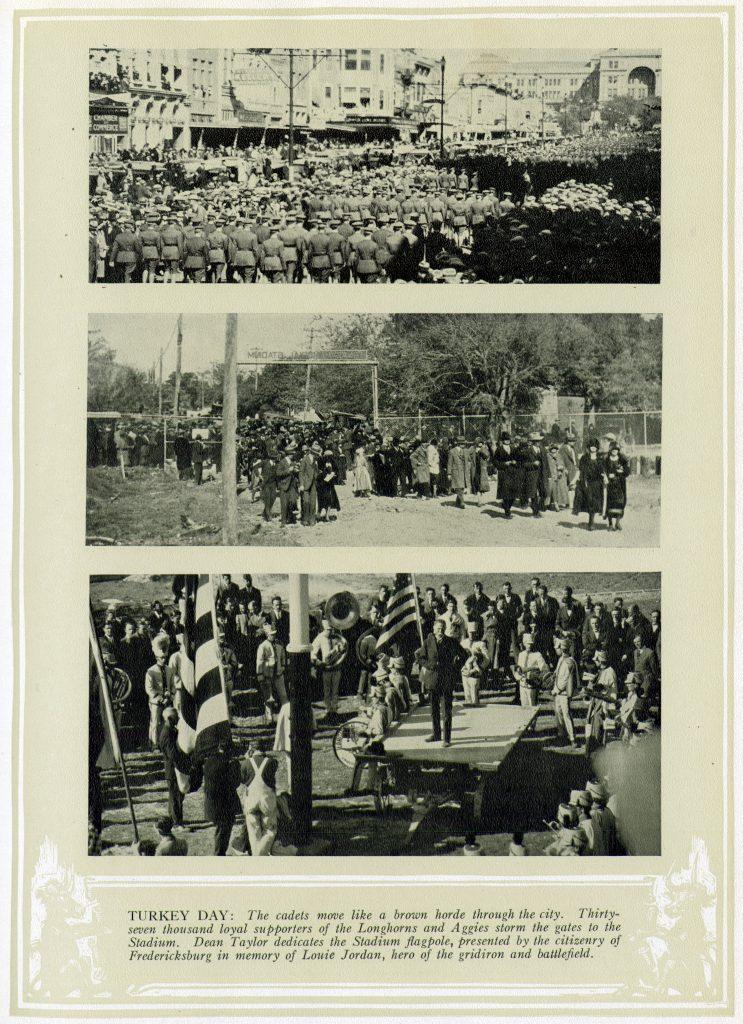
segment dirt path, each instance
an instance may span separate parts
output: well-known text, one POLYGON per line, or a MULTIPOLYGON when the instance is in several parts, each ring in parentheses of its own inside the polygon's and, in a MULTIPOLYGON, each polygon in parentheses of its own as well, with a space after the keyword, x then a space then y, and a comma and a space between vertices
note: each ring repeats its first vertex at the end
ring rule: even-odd
MULTIPOLYGON (((261 519, 261 503, 251 502, 248 490, 241 493, 238 502, 241 545, 345 547, 408 546, 412 547, 457 546, 653 547, 659 544, 660 502, 660 477, 633 477, 629 484, 629 505, 621 532, 609 532, 602 520, 591 533, 587 528, 587 515, 573 516, 568 511, 546 512, 536 520, 528 509, 514 508, 512 520, 506 521, 493 490, 480 499, 468 494, 464 510, 456 508, 452 497, 423 500, 415 498, 354 497, 348 484, 338 488, 341 510, 337 520, 308 527, 298 525, 282 527, 278 520, 278 501, 270 524, 261 519)), ((125 482, 111 469, 99 468, 88 471, 87 535, 109 538, 116 544, 169 544, 194 545, 221 543, 221 497, 219 484, 214 481, 198 488, 190 481, 177 481, 156 471, 134 470, 125 482)))

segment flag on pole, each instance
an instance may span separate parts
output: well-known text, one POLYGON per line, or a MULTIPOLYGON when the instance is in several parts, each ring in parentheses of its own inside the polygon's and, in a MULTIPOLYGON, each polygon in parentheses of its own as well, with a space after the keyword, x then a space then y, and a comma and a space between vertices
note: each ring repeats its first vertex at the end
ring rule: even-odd
POLYGON ((90 646, 90 667, 91 698, 89 709, 89 742, 97 751, 95 764, 99 769, 106 770, 122 763, 122 756, 110 692, 108 688, 107 678, 91 608, 89 612, 90 646))
POLYGON ((184 631, 184 663, 182 667, 182 696, 178 730, 178 744, 184 752, 204 756, 230 740, 230 722, 225 680, 218 644, 213 585, 210 575, 175 576, 174 589, 179 601, 184 631))
POLYGON ((418 601, 416 589, 410 574, 396 574, 393 592, 389 600, 382 625, 382 631, 378 638, 376 646, 376 653, 382 653, 394 641, 398 643, 404 638, 417 632, 418 601))

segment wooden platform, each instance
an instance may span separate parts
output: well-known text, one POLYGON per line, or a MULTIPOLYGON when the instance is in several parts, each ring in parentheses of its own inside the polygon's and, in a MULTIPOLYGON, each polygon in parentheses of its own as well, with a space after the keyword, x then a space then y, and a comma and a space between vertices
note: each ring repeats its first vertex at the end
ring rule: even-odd
POLYGON ((533 724, 541 708, 485 703, 477 707, 465 707, 455 702, 453 712, 451 746, 447 748, 436 742, 426 743, 424 739, 432 733, 430 706, 416 708, 403 719, 384 739, 385 752, 392 757, 429 764, 465 764, 485 770, 495 771, 513 748, 533 724))

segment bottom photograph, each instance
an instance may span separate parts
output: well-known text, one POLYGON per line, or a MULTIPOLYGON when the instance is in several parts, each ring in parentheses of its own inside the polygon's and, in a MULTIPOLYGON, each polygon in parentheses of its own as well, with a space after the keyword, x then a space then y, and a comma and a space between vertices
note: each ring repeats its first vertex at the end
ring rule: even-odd
POLYGON ((90 578, 88 848, 92 856, 643 856, 661 854, 661 580, 660 573, 404 574, 391 575, 109 575, 90 578))

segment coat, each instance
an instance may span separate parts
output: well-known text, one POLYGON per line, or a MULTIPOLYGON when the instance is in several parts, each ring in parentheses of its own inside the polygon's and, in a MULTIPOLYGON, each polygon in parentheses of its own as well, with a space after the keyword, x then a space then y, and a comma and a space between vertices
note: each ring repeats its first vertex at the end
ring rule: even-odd
POLYGON ((451 693, 459 686, 461 675, 461 668, 467 656, 465 651, 457 641, 445 635, 438 644, 432 633, 425 640, 423 646, 416 650, 415 656, 426 675, 426 684, 429 691, 441 693, 451 693))
POLYGON ((576 490, 576 511, 592 514, 602 513, 603 508, 604 481, 603 476, 603 462, 599 456, 593 461, 586 452, 581 457, 578 464, 579 472, 579 477, 576 490))
POLYGON ((428 484, 430 480, 430 475, 427 450, 422 443, 411 452, 411 460, 416 484, 428 484))
POLYGON ((468 487, 470 483, 469 468, 469 463, 466 452, 460 445, 457 445, 449 451, 448 457, 447 470, 451 489, 455 491, 459 490, 463 490, 468 487))
POLYGON ((307 492, 316 492, 316 485, 318 473, 318 466, 316 461, 306 453, 299 464, 298 481, 300 490, 307 492))

